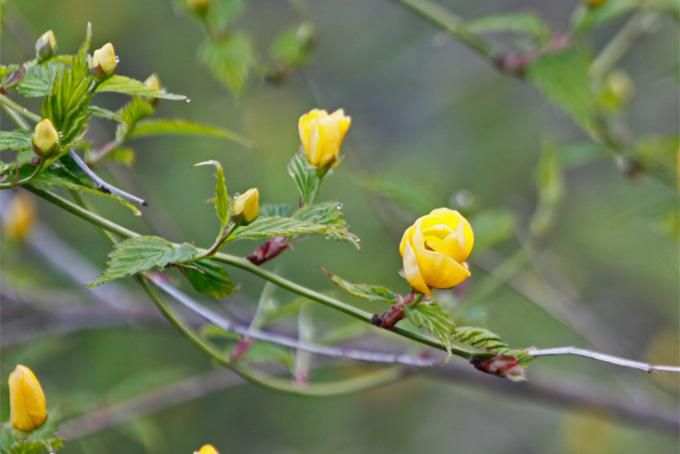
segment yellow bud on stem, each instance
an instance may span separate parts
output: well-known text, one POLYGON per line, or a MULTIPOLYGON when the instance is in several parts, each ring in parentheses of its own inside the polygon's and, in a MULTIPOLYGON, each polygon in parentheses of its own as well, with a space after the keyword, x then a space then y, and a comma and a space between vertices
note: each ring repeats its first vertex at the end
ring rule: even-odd
POLYGON ((204 444, 199 450, 194 452, 194 454, 220 454, 217 450, 213 445, 209 444, 204 444))
POLYGON ((33 147, 36 154, 41 157, 47 155, 55 149, 59 142, 59 135, 52 123, 47 117, 35 125, 32 141, 33 147))
POLYGON ((104 79, 110 77, 114 72, 118 63, 117 57, 113 45, 109 42, 100 48, 95 50, 89 64, 90 71, 97 79, 104 79))
POLYGON ((46 403, 44 394, 41 386, 38 380, 34 374, 28 367, 21 365, 17 365, 14 371, 10 374, 8 382, 9 386, 10 408, 10 419, 13 428, 25 432, 31 432, 44 424, 47 418, 46 403))
POLYGON ((56 49, 57 44, 55 35, 52 30, 49 30, 39 37, 35 44, 36 56, 39 63, 43 62, 49 59, 53 56, 56 49))
POLYGON ((257 188, 252 188, 237 197, 232 204, 232 213, 231 217, 234 222, 239 225, 247 225, 254 221, 259 215, 259 192, 257 188))
POLYGON ((343 109, 339 109, 331 114, 324 110, 314 109, 299 118, 298 125, 300 139, 309 163, 322 170, 329 170, 337 161, 341 146, 345 136, 351 124, 351 118, 345 115, 343 109))

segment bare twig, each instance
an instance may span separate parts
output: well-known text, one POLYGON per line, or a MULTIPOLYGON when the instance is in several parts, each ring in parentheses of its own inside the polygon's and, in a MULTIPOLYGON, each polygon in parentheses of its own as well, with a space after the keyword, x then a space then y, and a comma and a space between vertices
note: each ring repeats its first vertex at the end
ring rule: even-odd
POLYGON ((550 356, 577 356, 586 358, 622 367, 640 370, 648 373, 659 372, 680 373, 680 366, 660 365, 656 365, 638 361, 631 360, 586 349, 570 346, 561 347, 542 349, 530 349, 526 352, 534 358, 550 356))
POLYGON ((117 195, 118 196, 133 203, 140 204, 138 205, 146 206, 147 202, 143 199, 128 193, 108 183, 91 170, 87 164, 82 160, 74 150, 70 150, 69 155, 75 162, 87 175, 101 191, 117 195))

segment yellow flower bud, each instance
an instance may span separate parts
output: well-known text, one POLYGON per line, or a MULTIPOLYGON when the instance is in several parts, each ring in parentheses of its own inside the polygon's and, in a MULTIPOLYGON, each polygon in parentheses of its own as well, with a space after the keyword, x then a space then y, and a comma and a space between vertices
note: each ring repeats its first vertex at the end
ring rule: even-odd
POLYGON ((194 452, 194 454, 220 454, 214 446, 210 444, 207 444, 202 446, 199 450, 194 452))
POLYGON ((330 168, 337 160, 341 145, 346 134, 351 124, 351 118, 345 115, 343 109, 339 109, 329 115, 325 110, 314 109, 299 118, 298 125, 300 139, 307 157, 310 164, 319 168, 330 168))
POLYGON ((95 77, 102 79, 111 76, 114 72, 118 63, 113 45, 109 42, 100 48, 94 51, 94 52, 89 65, 91 73, 95 75, 95 77))
POLYGON ((4 231, 8 238, 16 240, 23 240, 29 232, 35 221, 36 217, 36 208, 33 199, 24 193, 20 193, 9 202, 4 216, 3 223, 4 231))
POLYGON ((446 208, 434 209, 430 214, 421 217, 405 231, 400 244, 400 253, 403 258, 404 276, 413 288, 428 295, 432 295, 431 288, 450 288, 459 284, 470 276, 466 261, 472 251, 474 240, 473 231, 468 221, 457 211, 446 208))
POLYGON ((246 225, 252 222, 259 216, 259 192, 257 188, 251 188, 239 196, 233 201, 232 208, 232 220, 239 225, 246 225))
POLYGON ((35 44, 36 57, 40 63, 52 57, 56 48, 56 38, 52 30, 49 30, 39 37, 35 44))
POLYGON ((10 401, 11 423, 14 428, 26 432, 30 432, 38 428, 44 424, 47 418, 46 403, 42 388, 38 380, 32 371, 28 368, 22 365, 17 365, 15 369, 10 375, 8 380, 10 401))
POLYGON ((34 132, 32 139, 32 142, 35 153, 39 156, 43 156, 50 153, 59 144, 59 136, 57 131, 49 119, 45 118, 35 125, 34 132))
MULTIPOLYGON (((144 82, 144 84, 146 87, 156 91, 160 91, 162 87, 160 81, 159 77, 154 73, 149 76, 144 82)), ((153 106, 157 105, 159 100, 158 98, 146 97, 147 101, 153 106)))

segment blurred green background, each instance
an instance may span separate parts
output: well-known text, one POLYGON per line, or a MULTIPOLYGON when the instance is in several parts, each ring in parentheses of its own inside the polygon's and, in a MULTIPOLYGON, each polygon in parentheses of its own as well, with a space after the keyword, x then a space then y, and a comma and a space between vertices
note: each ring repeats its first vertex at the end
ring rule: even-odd
MULTIPOLYGON (((351 229, 362 238, 361 254, 345 244, 309 239, 281 257, 272 266, 287 277, 317 289, 334 291, 319 269, 321 265, 350 280, 385 284, 404 292, 397 243, 410 218, 388 201, 362 190, 368 180, 403 189, 409 210, 419 216, 438 206, 458 207, 461 191, 473 196, 476 209, 503 209, 513 213, 521 238, 536 202, 535 171, 545 141, 561 146, 589 142, 571 121, 522 80, 502 75, 464 47, 392 0, 309 1, 306 11, 316 30, 316 43, 309 64, 279 84, 267 83, 255 73, 239 96, 232 95, 197 61, 196 52, 205 35, 198 24, 171 1, 23 0, 9 3, 8 26, 2 41, 2 63, 22 61, 37 36, 51 27, 57 35, 61 52, 75 50, 82 40, 87 20, 93 23, 95 48, 111 40, 120 58, 119 73, 142 79, 156 71, 169 91, 189 95, 191 103, 161 101, 158 117, 180 117, 233 129, 255 141, 252 150, 231 142, 200 138, 161 138, 132 141, 138 159, 131 171, 115 163, 107 168, 124 187, 150 201, 144 217, 156 233, 172 240, 210 244, 217 227, 209 200, 213 186, 211 172, 191 165, 212 158, 223 163, 231 192, 258 186, 264 202, 292 202, 296 192, 285 166, 298 146, 297 117, 313 107, 344 108, 354 121, 343 149, 347 158, 324 183, 321 199, 342 201, 351 229)), ((680 436, 619 423, 608 414, 593 415, 583 408, 559 409, 423 377, 357 395, 319 400, 284 396, 247 383, 66 444, 64 453, 190 452, 209 441, 225 453, 369 452, 550 453, 676 453, 680 436)), ((678 241, 664 226, 665 218, 677 211, 677 193, 650 178, 628 179, 604 154, 601 159, 565 171, 565 200, 558 209, 556 228, 538 245, 535 257, 543 279, 593 313, 609 330, 619 355, 679 364, 678 241)), ((118 328, 43 338, 2 349, 2 377, 18 363, 29 364, 42 380, 50 406, 58 406, 65 417, 140 394, 169 382, 210 370, 215 366, 172 330, 132 324, 118 328)), ((664 19, 654 34, 641 40, 621 63, 636 85, 628 116, 631 134, 675 134, 678 123, 678 24, 664 19)), ((502 335, 512 346, 588 345, 579 336, 503 285, 474 306, 466 316, 502 335)), ((583 378, 624 394, 634 387, 645 390, 669 405, 678 406, 679 383, 581 360, 547 359, 535 362, 528 372, 583 378)), ((80 295, 82 291, 20 244, 4 244, 2 258, 3 282, 24 293, 80 295)), ((300 21, 300 12, 283 0, 250 1, 236 25, 250 35, 263 63, 272 38, 284 28, 300 21)), ((557 30, 565 30, 576 2, 442 0, 464 18, 524 9, 535 10, 557 30)), ((100 268, 110 247, 95 228, 40 202, 39 219, 100 268)), ((245 318, 251 314, 263 283, 234 270, 242 286, 232 309, 245 318)), ((132 228, 150 232, 142 220, 111 204, 98 202, 98 210, 132 228)), ((618 20, 591 35, 593 50, 600 48, 622 23, 618 20)), ((315 306, 314 317, 325 322, 345 319, 315 306)), ((468 285, 471 293, 488 275, 477 268, 468 285)), ((517 245, 514 238, 496 247, 496 253, 510 255, 517 245)), ((124 97, 108 94, 100 104, 113 108, 122 104, 124 97)), ((247 254, 255 245, 236 245, 231 251, 247 254)), ((3 421, 7 417, 6 386, 3 378, 3 421)), ((106 138, 114 134, 109 124, 101 123, 106 138)), ((276 297, 288 302, 293 297, 279 290, 276 297)), ((137 304, 152 306, 140 293, 137 304)))

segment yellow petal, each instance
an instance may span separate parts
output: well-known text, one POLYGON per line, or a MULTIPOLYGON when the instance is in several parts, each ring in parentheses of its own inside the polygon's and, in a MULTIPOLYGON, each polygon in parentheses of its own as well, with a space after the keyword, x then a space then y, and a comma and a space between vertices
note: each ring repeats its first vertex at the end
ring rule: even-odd
POLYGON ((439 288, 450 288, 459 284, 469 277, 470 273, 466 266, 441 253, 429 250, 426 248, 424 239, 420 228, 416 227, 413 234, 411 244, 418 262, 418 266, 421 274, 428 286, 439 288))
POLYGON ((220 454, 214 446, 210 444, 206 444, 201 447, 198 451, 195 451, 195 454, 220 454))
POLYGON ((403 261, 404 276, 411 286, 415 289, 425 294, 429 295, 433 294, 427 285, 422 275, 416 255, 409 241, 407 241, 404 248, 403 261))

